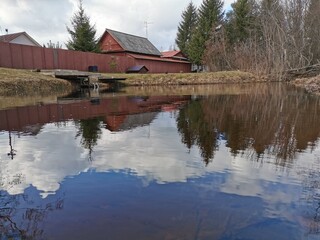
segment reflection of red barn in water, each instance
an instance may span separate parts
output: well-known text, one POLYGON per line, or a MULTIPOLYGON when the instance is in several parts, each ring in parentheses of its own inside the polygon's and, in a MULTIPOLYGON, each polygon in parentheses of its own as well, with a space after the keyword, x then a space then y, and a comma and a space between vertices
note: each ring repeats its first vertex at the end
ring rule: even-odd
POLYGON ((36 134, 39 132, 35 128, 40 129, 42 125, 49 123, 60 122, 68 120, 78 120, 99 117, 103 117, 106 128, 112 131, 118 131, 130 129, 139 126, 150 124, 160 110, 164 110, 171 105, 170 109, 177 108, 190 100, 190 96, 153 96, 151 97, 128 97, 106 98, 100 99, 96 101, 85 100, 81 101, 63 101, 54 104, 19 107, 11 109, 0 110, 0 131, 11 131, 24 132, 36 134))

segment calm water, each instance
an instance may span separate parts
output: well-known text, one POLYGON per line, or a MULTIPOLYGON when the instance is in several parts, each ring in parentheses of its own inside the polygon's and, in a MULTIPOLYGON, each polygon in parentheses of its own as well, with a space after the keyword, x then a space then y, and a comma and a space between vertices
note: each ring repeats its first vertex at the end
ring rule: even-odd
POLYGON ((0 239, 159 239, 171 240, 180 239, 202 240, 207 239, 241 239, 246 240, 259 239, 320 239, 320 99, 284 85, 268 84, 237 86, 233 85, 180 88, 178 96, 165 88, 124 90, 120 93, 106 93, 89 98, 75 99, 71 96, 43 102, 30 100, 24 107, 20 100, 14 108, 14 100, 2 98, 0 102, 0 185, 0 239))

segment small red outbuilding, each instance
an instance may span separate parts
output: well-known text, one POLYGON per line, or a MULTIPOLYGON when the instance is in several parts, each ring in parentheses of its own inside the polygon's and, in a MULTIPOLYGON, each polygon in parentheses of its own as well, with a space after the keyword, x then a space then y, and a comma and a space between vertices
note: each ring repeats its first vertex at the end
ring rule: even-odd
POLYGON ((107 28, 99 41, 101 48, 102 52, 114 56, 125 56, 133 62, 132 66, 127 66, 129 67, 141 65, 146 67, 150 73, 168 73, 187 72, 191 72, 191 63, 184 57, 177 57, 182 53, 178 50, 177 56, 167 57, 163 56, 161 52, 146 38, 124 33, 108 29, 107 28))

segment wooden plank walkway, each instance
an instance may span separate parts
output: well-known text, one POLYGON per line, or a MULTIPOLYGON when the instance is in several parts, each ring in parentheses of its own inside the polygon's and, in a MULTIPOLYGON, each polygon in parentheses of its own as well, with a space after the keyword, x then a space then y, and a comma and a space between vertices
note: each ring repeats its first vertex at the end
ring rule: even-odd
POLYGON ((102 74, 96 73, 85 72, 73 70, 55 70, 54 72, 54 76, 57 78, 65 79, 66 80, 73 81, 80 85, 81 88, 88 88, 92 87, 95 88, 99 88, 97 81, 92 83, 90 78, 94 78, 98 79, 101 75, 102 74))

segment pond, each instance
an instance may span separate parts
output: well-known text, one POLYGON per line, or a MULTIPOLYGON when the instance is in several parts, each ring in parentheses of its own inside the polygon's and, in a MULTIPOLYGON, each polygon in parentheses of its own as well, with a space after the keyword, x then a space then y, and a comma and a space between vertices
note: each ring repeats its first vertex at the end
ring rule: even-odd
POLYGON ((81 93, 48 100, 19 100, 14 107, 14 98, 0 99, 0 239, 154 239, 193 239, 244 239, 248 240, 259 239, 320 239, 320 98, 283 84, 257 84, 253 85, 227 85, 197 86, 174 88, 141 88, 123 89, 117 93, 81 93))

